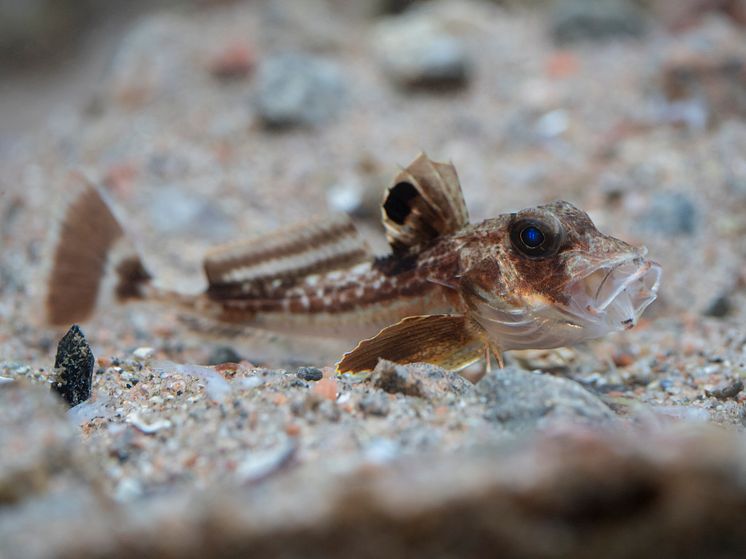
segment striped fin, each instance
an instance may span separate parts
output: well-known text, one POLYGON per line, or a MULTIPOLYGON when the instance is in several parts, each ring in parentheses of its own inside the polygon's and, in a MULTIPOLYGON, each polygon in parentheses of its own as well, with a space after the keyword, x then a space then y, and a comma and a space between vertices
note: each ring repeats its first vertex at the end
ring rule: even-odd
POLYGON ((340 215, 319 219, 288 229, 282 230, 250 240, 215 248, 208 253, 204 261, 204 268, 209 283, 208 294, 212 299, 220 299, 265 296, 270 289, 280 285, 290 285, 299 279, 312 275, 349 267, 372 259, 369 248, 348 216, 340 215))
POLYGON ((382 217, 387 239, 395 254, 400 255, 415 253, 438 237, 456 232, 468 224, 468 214, 457 174, 453 165, 435 162, 422 153, 406 168, 395 177, 393 186, 388 189, 382 207, 382 217))
POLYGON ((401 364, 425 362, 455 371, 460 370, 481 358, 485 355, 485 342, 478 327, 463 315, 443 315, 414 316, 405 318, 399 322, 382 330, 372 338, 361 341, 353 350, 345 354, 337 366, 337 373, 372 371, 381 358, 401 364))
POLYGON ((47 323, 58 325, 67 325, 85 320, 92 313, 101 294, 107 295, 112 294, 120 301, 142 297, 144 287, 151 279, 134 247, 99 190, 80 174, 72 174, 64 186, 64 203, 59 205, 61 211, 50 238, 49 272, 47 277, 45 305, 47 323))

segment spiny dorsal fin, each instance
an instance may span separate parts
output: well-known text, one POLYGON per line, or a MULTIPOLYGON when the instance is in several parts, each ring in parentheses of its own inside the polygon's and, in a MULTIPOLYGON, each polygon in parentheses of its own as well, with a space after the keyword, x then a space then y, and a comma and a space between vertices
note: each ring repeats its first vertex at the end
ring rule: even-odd
POLYGON ((468 214, 457 174, 453 165, 435 162, 422 153, 406 168, 397 175, 385 196, 382 208, 382 216, 387 238, 395 254, 401 255, 416 252, 439 236, 456 232, 468 224, 468 214))
POLYGON ((215 248, 209 252, 204 261, 204 267, 209 283, 208 293, 211 297, 220 299, 261 295, 271 282, 290 282, 311 275, 349 267, 371 259, 370 250, 348 216, 338 215, 318 219, 289 229, 282 230, 250 240, 215 248))
POLYGON ((373 370, 381 358, 401 364, 425 362, 439 366, 449 370, 460 370, 484 356, 485 352, 485 342, 480 334, 479 328, 463 315, 422 315, 408 317, 393 325, 385 328, 372 338, 361 341, 353 350, 345 354, 337 366, 337 371, 341 373, 373 370))
POLYGON ((50 269, 47 277, 45 305, 47 323, 58 325, 67 325, 85 320, 93 311, 101 292, 111 291, 119 301, 143 297, 143 288, 151 278, 134 247, 99 190, 81 174, 71 174, 63 189, 63 202, 57 205, 61 211, 50 236, 50 269))

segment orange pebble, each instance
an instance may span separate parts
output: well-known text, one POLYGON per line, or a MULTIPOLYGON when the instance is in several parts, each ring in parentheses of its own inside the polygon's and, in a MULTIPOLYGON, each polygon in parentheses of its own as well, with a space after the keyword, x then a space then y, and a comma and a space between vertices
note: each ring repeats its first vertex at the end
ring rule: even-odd
POLYGON ((326 377, 317 382, 316 382, 313 388, 313 392, 322 398, 333 401, 337 399, 337 380, 333 377, 326 377))
POLYGON ((295 423, 291 423, 286 426, 285 431, 288 436, 295 437, 299 436, 301 432, 301 429, 299 425, 295 423))
POLYGON ((573 75, 577 73, 579 69, 579 63, 577 58, 573 53, 566 51, 557 51, 548 59, 546 66, 546 71, 549 76, 553 78, 565 78, 573 75))

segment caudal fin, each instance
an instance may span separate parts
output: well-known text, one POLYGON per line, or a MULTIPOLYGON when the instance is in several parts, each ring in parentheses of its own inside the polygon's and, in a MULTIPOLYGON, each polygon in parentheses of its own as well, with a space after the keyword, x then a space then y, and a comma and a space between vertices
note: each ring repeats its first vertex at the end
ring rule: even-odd
POLYGON ((107 290, 119 301, 142 297, 143 288, 151 278, 129 239, 99 191, 82 176, 75 174, 68 181, 64 198, 67 202, 61 209, 61 216, 51 239, 52 249, 51 265, 46 286, 45 307, 47 322, 54 325, 64 325, 85 320, 91 315, 101 295, 108 295, 107 290))

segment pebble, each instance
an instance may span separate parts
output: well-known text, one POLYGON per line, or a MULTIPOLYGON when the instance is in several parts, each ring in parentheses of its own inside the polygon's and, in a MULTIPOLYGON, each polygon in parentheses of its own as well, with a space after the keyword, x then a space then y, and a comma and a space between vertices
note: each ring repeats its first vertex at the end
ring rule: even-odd
POLYGON ((550 32, 555 42, 562 44, 586 40, 599 41, 622 38, 639 38, 645 33, 646 25, 644 16, 638 5, 630 0, 557 0, 551 17, 550 32))
POLYGON ((381 359, 371 375, 369 380, 374 387, 388 393, 417 397, 433 401, 446 400, 463 395, 473 390, 473 384, 456 373, 450 372, 429 364, 422 364, 400 365, 387 360, 381 359))
POLYGON ((714 299, 709 305, 704 312, 704 315, 718 318, 722 318, 730 314, 733 309, 733 306, 729 296, 726 294, 721 294, 714 299))
POLYGON ((447 33, 438 22, 433 20, 427 13, 415 13, 388 19, 378 25, 376 30, 374 47, 380 64, 387 76, 397 85, 412 88, 435 89, 451 89, 463 87, 468 83, 472 62, 464 41, 447 33))
POLYGON ((242 356, 235 351, 232 347, 222 345, 214 348, 210 353, 207 360, 207 365, 220 365, 226 363, 239 363, 243 360, 242 356))
POLYGON ((328 59, 301 53, 292 53, 269 57, 262 62, 257 73, 257 93, 254 99, 254 105, 260 120, 268 127, 275 128, 319 125, 327 122, 337 115, 346 96, 346 90, 343 73, 337 65, 328 59))
POLYGON ((95 360, 92 352, 83 333, 77 325, 73 325, 59 342, 55 361, 56 379, 51 388, 71 407, 75 406, 89 399, 91 395, 92 379, 95 360))
POLYGON ((734 398, 743 390, 744 386, 743 381, 739 379, 735 379, 726 381, 725 381, 710 389, 705 389, 705 396, 712 397, 722 400, 734 398))
POLYGON ((358 403, 358 408, 366 415, 371 416, 384 417, 389 414, 390 408, 389 398, 387 395, 380 392, 373 392, 364 396, 358 403))
POLYGON ((323 372, 319 369, 315 367, 300 367, 297 371, 296 375, 301 379, 305 381, 320 381, 323 377, 323 372))
POLYGON ((150 359, 154 356, 155 352, 154 348, 148 347, 139 347, 133 351, 133 357, 139 360, 146 360, 150 359))
POLYGON ((681 234, 690 235, 694 233, 697 227, 697 211, 695 205, 685 194, 677 192, 661 192, 653 195, 647 212, 642 215, 639 222, 641 227, 650 231, 673 235, 681 234))
POLYGON ((243 42, 234 42, 226 46, 211 59, 208 65, 209 72, 216 78, 223 80, 234 80, 244 78, 248 76, 254 68, 256 63, 254 54, 250 46, 243 42))
POLYGON ((136 412, 134 412, 127 417, 127 422, 132 425, 143 433, 148 434, 153 434, 161 430, 172 427, 172 423, 169 419, 159 418, 148 422, 136 412))
POLYGON ((501 424, 509 430, 515 432, 522 432, 545 428, 558 423, 578 423, 596 427, 613 424, 616 420, 615 415, 607 405, 575 381, 543 373, 532 373, 511 367, 487 374, 477 386, 477 391, 485 405, 485 418, 501 424))

